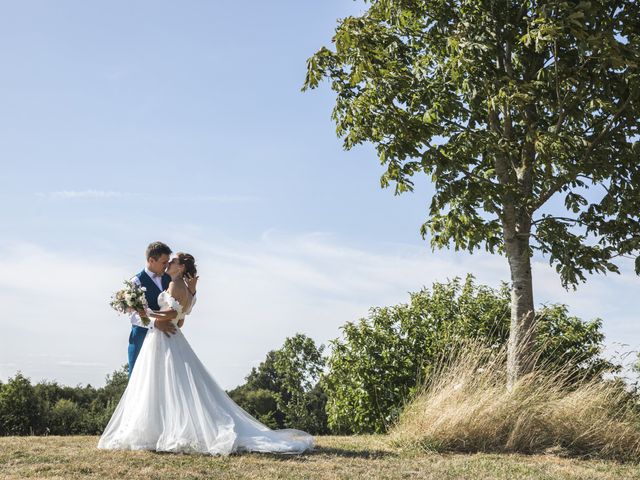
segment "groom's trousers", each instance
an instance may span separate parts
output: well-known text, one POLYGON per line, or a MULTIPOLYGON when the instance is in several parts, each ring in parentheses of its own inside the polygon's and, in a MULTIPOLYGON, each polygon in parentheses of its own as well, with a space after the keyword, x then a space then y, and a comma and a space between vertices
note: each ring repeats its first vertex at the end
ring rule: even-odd
POLYGON ((137 326, 132 326, 131 331, 129 338, 128 355, 129 377, 130 377, 136 360, 141 349, 148 329, 143 327, 137 326))

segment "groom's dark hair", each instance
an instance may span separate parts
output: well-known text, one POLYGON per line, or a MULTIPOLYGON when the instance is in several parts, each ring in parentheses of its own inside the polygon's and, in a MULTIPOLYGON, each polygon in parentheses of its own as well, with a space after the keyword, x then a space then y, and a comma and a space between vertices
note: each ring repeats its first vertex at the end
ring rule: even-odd
POLYGON ((146 252, 146 259, 153 258, 156 260, 163 254, 171 255, 172 251, 169 246, 161 242, 153 242, 148 245, 146 252))

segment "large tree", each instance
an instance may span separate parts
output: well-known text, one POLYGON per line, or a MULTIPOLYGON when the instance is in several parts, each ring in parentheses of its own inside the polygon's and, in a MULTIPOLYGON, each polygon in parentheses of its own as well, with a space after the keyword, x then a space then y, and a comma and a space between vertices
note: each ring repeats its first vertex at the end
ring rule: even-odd
POLYGON ((315 88, 326 77, 337 96, 333 116, 346 150, 365 142, 373 143, 386 170, 381 179, 382 186, 395 185, 396 195, 413 189, 412 176, 424 172, 436 187, 421 234, 436 248, 452 245, 470 251, 480 248, 506 255, 511 273, 511 313, 508 368, 509 385, 532 368, 534 339, 529 335, 534 317, 531 260, 534 249, 546 254, 566 287, 575 286, 591 272, 618 272, 618 257, 636 257, 636 271, 640 273, 640 180, 638 130, 640 123, 640 4, 634 0, 579 1, 449 0, 369 0, 363 14, 340 20, 330 49, 323 47, 309 59, 304 89, 315 88))

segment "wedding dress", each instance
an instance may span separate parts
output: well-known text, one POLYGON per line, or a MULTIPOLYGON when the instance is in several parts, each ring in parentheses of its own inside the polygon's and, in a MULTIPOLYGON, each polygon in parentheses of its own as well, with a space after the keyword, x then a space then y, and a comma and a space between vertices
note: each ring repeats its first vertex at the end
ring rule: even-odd
MULTIPOLYGON (((314 448, 314 438, 306 432, 294 429, 273 430, 261 423, 235 403, 217 383, 197 357, 179 328, 176 333, 168 337, 156 328, 148 332, 125 391, 98 443, 99 449, 138 450, 150 450, 172 452, 216 454, 228 455, 233 452, 253 451, 296 454, 314 448)), ((167 292, 163 290, 158 299, 161 308, 170 307, 178 313, 174 323, 185 316, 182 306, 167 292)))

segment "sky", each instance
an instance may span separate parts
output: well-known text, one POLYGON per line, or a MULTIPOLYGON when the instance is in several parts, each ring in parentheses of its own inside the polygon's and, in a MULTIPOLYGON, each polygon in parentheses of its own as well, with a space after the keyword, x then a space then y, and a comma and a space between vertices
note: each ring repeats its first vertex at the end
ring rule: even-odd
MULTIPOLYGON (((35 1, 0 4, 0 110, 0 190, 1 320, 0 345, 0 381, 21 372, 33 380, 101 386, 106 375, 127 362, 128 319, 113 312, 107 303, 122 281, 143 268, 145 246, 156 239, 195 255, 200 275, 198 302, 183 331, 206 367, 224 388, 233 388, 288 336, 301 332, 324 344, 340 336, 340 326, 367 315, 370 307, 406 302, 411 291, 472 272, 479 282, 496 287, 510 276, 503 257, 430 249, 419 233, 433 189, 425 178, 418 179, 415 192, 397 197, 379 186, 383 170, 370 144, 345 152, 330 117, 334 96, 328 86, 302 94, 307 58, 331 39, 338 19, 363 11, 362 3, 336 0, 259 2, 203 1, 35 1)), ((629 261, 622 264, 622 275, 595 276, 575 291, 564 291, 556 274, 544 258, 535 257, 533 266, 535 303, 566 302, 571 313, 586 319, 603 318, 609 356, 640 348, 637 294, 640 284, 629 261)))

